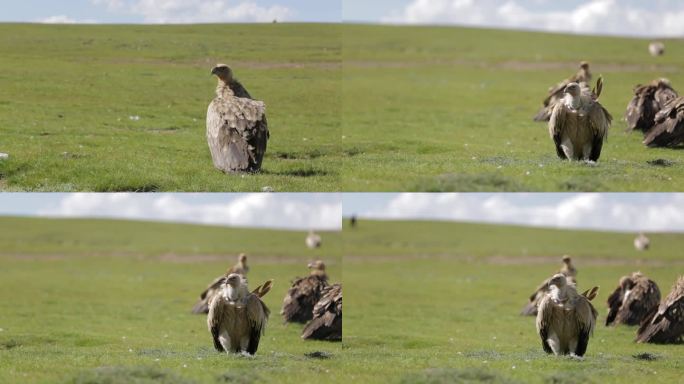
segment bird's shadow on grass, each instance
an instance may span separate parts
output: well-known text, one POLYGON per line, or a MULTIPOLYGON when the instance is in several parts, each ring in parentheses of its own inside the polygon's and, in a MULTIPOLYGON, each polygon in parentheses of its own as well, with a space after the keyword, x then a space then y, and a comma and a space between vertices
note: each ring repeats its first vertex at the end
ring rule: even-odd
POLYGON ((329 172, 322 170, 310 168, 299 168, 297 169, 292 169, 280 171, 273 171, 262 169, 260 173, 266 175, 284 176, 295 177, 308 177, 325 176, 329 174, 329 172))

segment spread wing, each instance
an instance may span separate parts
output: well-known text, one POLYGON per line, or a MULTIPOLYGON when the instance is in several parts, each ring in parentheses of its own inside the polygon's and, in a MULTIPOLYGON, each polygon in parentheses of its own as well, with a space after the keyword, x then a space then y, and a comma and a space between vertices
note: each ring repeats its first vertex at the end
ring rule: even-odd
POLYGON ((595 101, 589 111, 588 120, 589 128, 592 134, 592 150, 590 154, 589 159, 593 161, 598 161, 602 150, 603 142, 608 138, 608 131, 612 121, 612 116, 599 102, 595 101))
POLYGON ((320 299, 313 309, 313 319, 305 326, 301 337, 304 339, 312 339, 334 341, 342 341, 342 284, 335 284, 325 288, 320 299))
POLYGON ((684 276, 680 276, 672 290, 656 310, 653 310, 649 316, 643 321, 638 331, 636 340, 639 342, 664 343, 676 343, 682 341, 684 334, 684 276))
POLYGON ((216 293, 220 290, 220 287, 226 277, 220 276, 215 279, 205 290, 201 293, 200 298, 193 308, 192 313, 197 314, 204 313, 208 313, 209 309, 209 304, 213 298, 216 293))
POLYGON ((305 278, 299 278, 294 281, 291 287, 288 291, 283 301, 283 306, 281 312, 285 322, 295 322, 304 323, 313 318, 313 311, 314 307, 321 297, 322 291, 327 285, 327 279, 316 275, 312 275, 305 278))
POLYGON ((215 349, 220 352, 225 352, 225 351, 219 340, 219 337, 226 313, 228 302, 220 295, 215 295, 210 303, 207 319, 208 328, 212 336, 215 349))
POLYGON ((270 311, 260 298, 254 294, 249 294, 245 301, 245 311, 249 332, 249 342, 246 351, 250 354, 254 355, 257 351, 260 339, 265 332, 266 323, 270 314, 270 311))
POLYGON ((548 295, 544 295, 540 302, 538 306, 538 311, 536 319, 536 326, 538 334, 541 338, 543 350, 548 353, 554 353, 547 341, 549 334, 550 327, 552 320, 553 309, 553 305, 552 301, 548 295))
POLYGON ((643 143, 650 147, 673 147, 678 145, 684 141, 684 97, 680 97, 669 102, 655 117, 655 124, 651 130, 647 132, 646 136, 643 143))
POLYGON ((561 138, 564 131, 571 122, 568 115, 571 113, 563 103, 557 103, 553 109, 549 122, 549 133, 555 144, 557 154, 560 159, 568 159, 561 147, 561 138))
POLYGON ((543 281, 529 297, 528 302, 521 312, 521 315, 529 316, 533 316, 537 315, 538 310, 537 309, 539 302, 544 296, 548 290, 551 278, 547 278, 547 279, 543 281))

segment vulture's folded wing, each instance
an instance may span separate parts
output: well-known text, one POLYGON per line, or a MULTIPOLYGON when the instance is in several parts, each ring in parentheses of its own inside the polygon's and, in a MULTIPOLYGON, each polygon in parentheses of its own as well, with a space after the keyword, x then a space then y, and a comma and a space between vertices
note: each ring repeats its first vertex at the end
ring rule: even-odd
POLYGON ((549 134, 554 141, 558 157, 562 159, 568 159, 561 147, 561 137, 568 123, 568 114, 571 113, 563 103, 556 103, 549 121, 549 134))
POLYGON ((536 325, 537 331, 541 339, 542 343, 543 350, 548 353, 554 353, 547 341, 549 335, 551 323, 552 321, 553 305, 552 301, 548 295, 545 295, 539 303, 538 307, 538 311, 536 321, 536 325))
POLYGON ((618 320, 623 324, 632 325, 637 325, 655 308, 657 308, 660 302, 660 292, 656 284, 652 280, 645 278, 639 278, 627 297, 624 302, 623 308, 620 312, 618 320))
POLYGON ((313 310, 313 319, 304 327, 301 338, 305 339, 312 339, 334 341, 340 341, 342 338, 342 288, 341 284, 336 284, 328 286, 323 290, 321 299, 316 304, 313 310))
POLYGON ((218 277, 201 293, 200 298, 193 308, 192 313, 196 314, 203 313, 207 313, 209 308, 209 304, 212 299, 214 294, 219 291, 221 284, 224 282, 225 276, 218 277))
POLYGON ((247 295, 245 302, 245 313, 249 330, 249 341, 247 351, 250 354, 256 354, 261 336, 265 333, 266 324, 270 313, 270 311, 260 298, 254 294, 247 295))
POLYGON ((578 296, 578 300, 575 309, 576 312, 577 328, 579 332, 578 337, 578 342, 575 354, 579 356, 583 356, 587 349, 589 338, 593 333, 598 313, 588 299, 582 296, 578 296))
POLYGON ((225 306, 229 305, 227 301, 220 295, 215 295, 209 305, 209 310, 207 318, 207 323, 209 331, 211 332, 215 349, 220 352, 225 352, 225 351, 219 340, 220 330, 223 324, 225 311, 225 306))
POLYGON ((667 104, 661 111, 656 114, 655 120, 656 124, 651 130, 647 132, 646 136, 643 143, 650 147, 671 147, 676 146, 684 141, 684 97, 680 97, 667 104))
POLYGON ((619 285, 609 297, 608 296, 607 303, 609 308, 609 312, 606 319, 605 325, 608 326, 614 322, 619 310, 622 305, 622 289, 620 285, 619 285))
POLYGON ((292 286, 288 291, 283 303, 281 314, 286 322, 297 322, 304 323, 313 317, 313 308, 321 297, 321 293, 327 285, 327 280, 314 274, 305 278, 299 278, 295 280, 292 286))
POLYGON ((660 305, 657 310, 653 310, 642 322, 637 333, 636 341, 640 342, 663 343, 673 343, 680 342, 684 336, 684 275, 678 279, 672 290, 664 301, 660 305))
POLYGON ((592 143, 592 148, 589 159, 593 161, 598 161, 602 150, 603 142, 608 138, 608 131, 612 121, 612 117, 608 111, 599 103, 595 102, 589 111, 588 119, 589 127, 592 133, 593 138, 592 143))
POLYGON ((628 104, 625 116, 629 130, 640 130, 645 132, 653 126, 658 107, 655 98, 655 92, 652 85, 638 85, 634 91, 634 96, 628 104))

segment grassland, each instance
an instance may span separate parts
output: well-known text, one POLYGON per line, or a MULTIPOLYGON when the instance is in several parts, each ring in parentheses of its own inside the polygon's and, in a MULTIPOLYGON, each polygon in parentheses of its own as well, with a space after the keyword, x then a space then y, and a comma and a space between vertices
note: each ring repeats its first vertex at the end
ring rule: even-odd
POLYGON ((9 153, 9 160, 0 161, 0 190, 19 191, 261 191, 265 186, 277 191, 339 191, 339 164, 343 156, 338 144, 341 135, 340 110, 340 29, 337 25, 290 24, 171 26, 116 25, 112 26, 0 24, 0 131, 0 152, 9 153), (214 169, 205 139, 205 118, 207 105, 214 96, 215 81, 208 72, 218 62, 228 63, 253 96, 266 102, 271 136, 262 172, 257 175, 226 175, 214 169))
POLYGON ((445 27, 417 27, 345 25, 343 31, 343 123, 345 160, 342 169, 342 190, 350 191, 678 191, 683 189, 684 169, 680 150, 648 149, 641 144, 641 135, 624 133, 626 126, 622 118, 634 85, 660 77, 668 77, 676 89, 684 86, 684 41, 664 39, 667 49, 665 57, 653 58, 647 54, 648 40, 445 27), (545 124, 532 122, 549 86, 575 73, 580 60, 590 60, 595 78, 602 74, 605 84, 601 102, 616 117, 598 166, 558 161, 545 124))
POLYGON ((518 316, 528 296, 542 280, 558 269, 561 254, 571 254, 579 271, 578 280, 581 289, 596 285, 602 287, 595 303, 601 324, 605 319, 606 309, 605 300, 623 274, 640 270, 658 282, 662 291, 667 292, 676 278, 684 269, 678 250, 684 246, 684 236, 669 234, 649 234, 654 248, 646 253, 638 253, 632 246, 633 234, 551 230, 503 226, 429 222, 396 222, 361 220, 357 228, 344 227, 345 259, 345 368, 354 372, 353 379, 360 382, 443 383, 461 382, 476 383, 622 383, 627 382, 682 383, 683 345, 656 346, 633 343, 635 328, 598 326, 590 342, 588 352, 583 360, 549 356, 543 352, 536 332, 533 318, 518 316))
POLYGON ((332 280, 341 281, 341 265, 339 233, 323 233, 324 246, 312 252, 304 247, 305 233, 186 225, 96 220, 52 220, 0 218, 0 382, 6 383, 131 383, 162 383, 344 382, 344 367, 339 364, 342 350, 338 343, 302 341, 299 337, 301 326, 281 324, 278 312, 290 279, 305 272, 305 261, 316 258, 327 260, 332 280), (274 289, 264 298, 272 313, 266 334, 254 359, 215 353, 204 317, 189 313, 198 295, 208 282, 234 263, 236 253, 249 252, 251 265, 249 277, 252 284, 274 278, 274 289), (323 352, 323 359, 306 356, 316 351, 323 352))

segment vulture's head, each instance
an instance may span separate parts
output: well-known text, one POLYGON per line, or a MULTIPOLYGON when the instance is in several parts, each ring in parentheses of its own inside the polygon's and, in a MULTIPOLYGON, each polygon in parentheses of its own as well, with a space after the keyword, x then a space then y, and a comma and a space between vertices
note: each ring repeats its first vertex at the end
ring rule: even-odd
POLYGON ((320 260, 316 260, 308 264, 308 268, 309 268, 312 274, 323 273, 325 272, 326 267, 324 262, 320 260))
POLYGON ((212 69, 211 74, 216 76, 220 79, 225 82, 232 80, 233 76, 232 70, 228 65, 224 64, 218 64, 212 69))
POLYGON ((562 258, 563 263, 567 265, 571 265, 572 260, 570 256, 566 255, 565 254, 562 258))
POLYGON ((233 273, 226 277, 225 282, 226 285, 229 285, 234 288, 238 288, 242 282, 242 278, 239 274, 233 273))
POLYGON ((589 70, 589 62, 585 61, 582 61, 580 64, 580 69, 587 71, 589 70))
POLYGON ((660 87, 671 87, 671 82, 666 78, 659 78, 657 81, 657 86, 660 87))
POLYGON ((238 257, 239 262, 243 264, 246 264, 247 262, 247 255, 244 253, 240 253, 238 257))
POLYGON ((567 279, 565 275, 559 273, 559 274, 554 275, 551 279, 549 283, 549 286, 554 286, 558 288, 559 289, 561 289, 567 285, 567 279))
POLYGON ((623 276, 620 280, 619 284, 621 288, 623 291, 630 290, 633 288, 635 284, 632 278, 628 276, 623 276))
POLYGON ((574 82, 567 85, 564 90, 564 93, 567 94, 571 95, 573 98, 578 97, 580 96, 581 90, 579 83, 575 83, 574 82))

